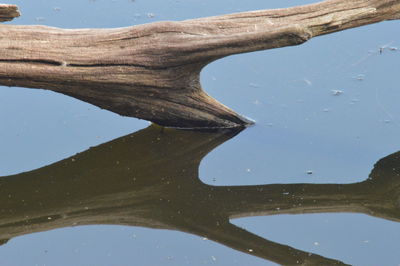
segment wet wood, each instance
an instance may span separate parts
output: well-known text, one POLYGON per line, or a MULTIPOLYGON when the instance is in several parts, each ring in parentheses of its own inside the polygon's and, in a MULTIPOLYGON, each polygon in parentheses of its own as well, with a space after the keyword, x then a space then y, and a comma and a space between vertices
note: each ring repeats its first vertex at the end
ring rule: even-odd
MULTIPOLYGON (((71 30, 40 26, 28 26, 0 25, 0 85, 47 89, 74 97, 122 115, 145 119, 165 126, 186 127, 229 127, 246 126, 251 122, 217 101, 205 93, 200 84, 199 73, 204 66, 213 61, 229 55, 301 44, 313 37, 382 21, 400 18, 400 0, 331 0, 315 4, 291 8, 248 12, 176 22, 159 22, 131 27, 112 29, 83 29, 71 30)), ((4 18, 11 18, 16 11, 3 6, 1 13, 4 18), (5 15, 4 10, 12 10, 9 15, 5 15)))

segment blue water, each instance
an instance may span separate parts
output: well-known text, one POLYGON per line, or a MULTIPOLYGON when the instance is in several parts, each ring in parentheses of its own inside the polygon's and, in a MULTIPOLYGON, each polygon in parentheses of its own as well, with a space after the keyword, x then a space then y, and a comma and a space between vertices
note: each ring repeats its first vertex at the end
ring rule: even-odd
MULTIPOLYGON (((200 162, 199 179, 206 184, 217 186, 312 183, 325 184, 346 184, 365 181, 377 160, 400 150, 400 121, 399 88, 400 51, 385 49, 380 55, 379 47, 400 47, 399 21, 390 21, 315 38, 302 45, 228 57, 211 64, 202 71, 201 82, 206 91, 231 108, 255 120, 256 124, 213 150, 200 162)), ((14 266, 27 265, 274 265, 272 262, 249 255, 195 235, 174 231, 115 225, 88 225, 62 228, 15 237, 0 247, 0 265, 14 266)), ((96 146, 147 127, 149 123, 139 119, 122 117, 66 96, 47 91, 16 88, 0 87, 0 176, 6 176, 40 168, 96 146)), ((262 216, 233 219, 233 223, 266 239, 353 265, 399 265, 400 223, 359 213, 334 213, 262 216)), ((22 16, 9 24, 41 24, 65 28, 108 27, 120 27, 163 20, 180 20, 242 11, 298 5, 316 1, 246 1, 240 2, 229 0, 211 1, 111 0, 81 1, 10 1, 20 7, 22 16)))

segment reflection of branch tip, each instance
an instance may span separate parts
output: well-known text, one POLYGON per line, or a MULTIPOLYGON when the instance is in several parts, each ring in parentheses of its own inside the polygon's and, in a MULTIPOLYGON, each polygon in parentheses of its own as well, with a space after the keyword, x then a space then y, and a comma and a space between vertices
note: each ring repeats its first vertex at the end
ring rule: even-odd
POLYGON ((0 245, 2 245, 6 244, 9 240, 10 239, 0 239, 0 245))

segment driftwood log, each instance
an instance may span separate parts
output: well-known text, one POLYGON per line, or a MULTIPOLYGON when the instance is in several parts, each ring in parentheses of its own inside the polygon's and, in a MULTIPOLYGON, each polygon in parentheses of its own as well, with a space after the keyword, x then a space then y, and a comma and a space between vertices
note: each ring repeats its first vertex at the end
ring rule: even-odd
POLYGON ((0 178, 0 239, 3 244, 9 239, 22 235, 65 227, 96 224, 108 224, 176 230, 204 237, 242 252, 284 265, 343 265, 344 263, 267 240, 238 227, 231 223, 230 219, 241 217, 312 213, 339 212, 349 212, 362 213, 389 220, 400 222, 400 151, 380 160, 375 166, 367 180, 351 184, 282 184, 243 186, 213 186, 202 183, 199 178, 199 164, 203 157, 216 147, 237 134, 240 130, 228 130, 209 132, 163 129, 154 125, 140 131, 90 149, 74 156, 44 167, 28 172, 0 178))
MULTIPOLYGON (((328 0, 320 3, 283 9, 248 12, 176 22, 159 22, 131 27, 111 29, 83 29, 71 30, 40 26, 28 26, 0 25, 0 85, 47 89, 74 97, 122 115, 145 119, 165 126, 186 127, 229 127, 246 126, 251 122, 215 100, 202 90, 199 80, 199 73, 204 66, 217 59, 234 54, 301 44, 313 37, 386 20, 400 19, 400 0, 328 0)), ((0 5, 0 20, 9 20, 19 14, 13 5, 0 5)))

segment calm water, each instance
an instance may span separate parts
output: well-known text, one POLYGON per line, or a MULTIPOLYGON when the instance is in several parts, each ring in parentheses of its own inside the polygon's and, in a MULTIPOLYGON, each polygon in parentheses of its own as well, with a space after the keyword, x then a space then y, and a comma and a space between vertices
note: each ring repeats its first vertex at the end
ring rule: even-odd
MULTIPOLYGON (((0 265, 257 265, 292 264, 306 258, 314 264, 326 265, 340 262, 355 265, 400 265, 400 223, 400 155, 400 123, 399 88, 400 50, 399 22, 386 22, 316 38, 301 46, 234 56, 212 63, 202 73, 202 84, 210 94, 238 112, 256 120, 256 125, 241 132, 199 132, 164 130, 137 119, 122 117, 68 97, 47 91, 16 88, 0 87, 0 193, 0 265)), ((67 1, 10 1, 19 5, 23 15, 10 24, 41 24, 69 28, 94 27, 119 27, 162 20, 178 20, 257 9, 285 7, 314 1, 195 1, 127 0, 67 1)))

